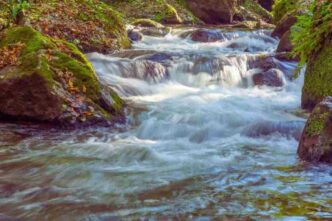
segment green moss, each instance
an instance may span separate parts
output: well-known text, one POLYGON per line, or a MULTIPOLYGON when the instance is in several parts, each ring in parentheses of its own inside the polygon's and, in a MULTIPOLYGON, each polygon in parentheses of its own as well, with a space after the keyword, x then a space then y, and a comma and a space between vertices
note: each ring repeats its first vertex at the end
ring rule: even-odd
POLYGON ((186 1, 182 0, 132 0, 128 1, 118 0, 113 0, 111 1, 106 1, 111 5, 118 10, 122 12, 129 21, 134 21, 134 20, 143 18, 147 19, 151 19, 158 22, 165 23, 175 23, 176 20, 181 23, 181 22, 190 23, 198 23, 199 21, 190 11, 187 6, 186 1))
POLYGON ((332 24, 332 2, 326 1, 321 2, 319 8, 316 0, 309 6, 309 11, 305 13, 298 17, 298 21, 292 28, 291 39, 294 46, 294 55, 300 57, 300 65, 302 65, 309 61, 310 57, 318 52, 324 47, 326 43, 326 39, 331 38, 332 32, 331 26, 332 24))
MULTIPOLYGON (((24 18, 25 24, 31 26, 44 34, 74 43, 77 47, 86 52, 98 51, 99 52, 108 52, 122 48, 127 48, 130 42, 127 36, 124 19, 122 14, 115 10, 110 6, 98 0, 70 0, 62 1, 51 0, 47 1, 31 1, 29 8, 25 10, 25 16, 24 18), (58 12, 61 12, 61 16, 59 16, 58 12)), ((0 20, 4 20, 12 26, 14 26, 13 21, 8 19, 8 9, 0 10, 0 20)), ((0 24, 0 30, 3 25, 0 24)))
POLYGON ((265 9, 259 4, 255 1, 251 0, 245 0, 243 4, 243 7, 248 10, 254 13, 259 17, 263 18, 263 19, 268 21, 272 21, 272 16, 270 12, 265 9))
POLYGON ((276 0, 272 8, 272 12, 273 18, 275 23, 277 23, 281 20, 283 16, 292 11, 296 9, 297 9, 297 4, 298 0, 276 0))
POLYGON ((161 24, 157 22, 150 19, 137 19, 135 20, 130 24, 138 26, 139 25, 140 25, 144 27, 150 27, 161 28, 165 27, 161 24))
POLYGON ((320 109, 319 108, 315 108, 312 114, 307 123, 307 125, 305 130, 306 134, 312 137, 312 136, 316 136, 320 134, 324 128, 326 120, 327 119, 329 114, 328 112, 322 113, 320 113, 320 109))
POLYGON ((332 64, 331 59, 332 61, 332 40, 324 46, 322 50, 314 55, 309 61, 307 65, 307 68, 305 76, 305 81, 303 89, 303 95, 306 100, 314 101, 318 102, 327 96, 331 96, 332 94, 332 64))
POLYGON ((123 108, 124 104, 124 101, 119 97, 117 93, 116 93, 112 90, 111 90, 110 94, 114 102, 113 105, 113 107, 116 112, 120 112, 123 108))
MULTIPOLYGON (((91 106, 94 112, 98 113, 108 120, 112 117, 108 110, 114 108, 116 115, 122 111, 123 102, 119 96, 114 92, 112 92, 113 103, 113 107, 104 107, 104 102, 102 102, 101 89, 97 76, 91 64, 83 54, 79 51, 75 45, 61 40, 51 38, 43 35, 30 27, 15 27, 9 29, 3 33, 0 42, 0 49, 12 45, 23 45, 19 54, 19 62, 15 65, 9 66, 3 74, 1 80, 8 80, 9 78, 18 79, 34 74, 41 76, 48 85, 49 91, 59 96, 62 100, 64 113, 73 104, 82 102, 74 100, 78 97, 83 100, 87 103, 86 107, 91 106), (69 100, 68 96, 73 96, 69 100), (73 93, 71 90, 77 90, 73 93), (63 93, 67 93, 66 97, 63 93)), ((97 115, 88 115, 81 114, 79 119, 84 121, 97 115)), ((87 109, 82 112, 91 111, 87 109)), ((65 119, 70 120, 70 116, 65 119)))

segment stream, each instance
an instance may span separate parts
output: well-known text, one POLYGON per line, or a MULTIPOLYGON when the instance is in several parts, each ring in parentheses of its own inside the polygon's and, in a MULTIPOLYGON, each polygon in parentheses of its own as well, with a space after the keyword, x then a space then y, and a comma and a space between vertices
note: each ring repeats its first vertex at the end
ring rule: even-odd
POLYGON ((303 72, 296 80, 291 77, 297 63, 277 60, 274 56, 278 43, 267 30, 246 31, 242 30, 213 30, 221 33, 219 42, 193 42, 188 34, 196 28, 173 28, 170 34, 163 37, 144 36, 142 41, 134 43, 132 49, 106 55, 95 53, 87 55, 105 87, 112 87, 127 103, 127 122, 114 128, 89 128, 71 131, 53 129, 41 130, 42 126, 0 123, 0 220, 87 220, 91 221, 122 220, 276 220, 323 220, 332 219, 332 167, 324 164, 312 165, 301 162, 296 155, 299 136, 306 121, 299 112, 303 79, 303 72), (256 61, 263 57, 269 57, 261 65, 273 64, 282 74, 283 87, 255 86, 251 76, 258 72, 256 61))

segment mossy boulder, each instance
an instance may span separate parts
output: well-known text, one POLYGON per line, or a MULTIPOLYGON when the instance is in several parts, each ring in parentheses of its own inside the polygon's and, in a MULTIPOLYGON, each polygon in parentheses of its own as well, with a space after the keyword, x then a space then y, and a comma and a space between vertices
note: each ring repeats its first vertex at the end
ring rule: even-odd
POLYGON ((131 24, 131 25, 143 27, 147 27, 160 28, 165 28, 165 26, 160 23, 150 19, 146 19, 143 18, 139 19, 135 19, 131 24))
MULTIPOLYGON (((128 48, 130 45, 125 27, 125 22, 122 15, 110 6, 98 0, 68 0, 64 1, 52 0, 46 1, 31 1, 29 6, 24 12, 21 17, 20 25, 30 26, 44 34, 70 42, 76 45, 82 52, 94 52, 109 53, 122 48, 128 48)), ((1 8, 0 17, 0 29, 1 27, 1 20, 6 20, 6 23, 18 23, 10 15, 9 8, 0 6, 3 10, 1 8)))
POLYGON ((299 5, 298 4, 299 0, 276 0, 273 6, 273 10, 272 11, 274 22, 275 24, 279 23, 284 16, 289 13, 296 11, 299 5))
POLYGON ((325 99, 315 107, 309 118, 307 122, 300 141, 298 149, 298 154, 300 158, 306 161, 313 162, 325 162, 332 163, 332 97, 328 97, 325 99))
POLYGON ((315 106, 317 104, 327 96, 332 96, 332 38, 331 36, 326 39, 323 47, 317 52, 311 55, 307 64, 307 68, 305 74, 305 80, 304 85, 302 91, 302 108, 312 110, 315 106))
POLYGON ((186 2, 183 0, 133 0, 129 1, 117 0, 104 0, 108 3, 115 8, 123 13, 130 22, 137 19, 149 19, 165 24, 183 24, 181 23, 192 24, 199 23, 199 19, 196 18, 188 9, 186 2))
POLYGON ((20 120, 27 120, 35 122, 45 122, 63 125, 67 125, 88 124, 100 122, 110 122, 116 120, 122 119, 122 111, 123 101, 119 98, 115 92, 110 89, 104 91, 99 83, 98 78, 92 66, 86 58, 73 44, 51 38, 40 33, 30 27, 15 27, 6 30, 0 34, 0 55, 2 59, 0 62, 0 117, 5 119, 20 120))
POLYGON ((272 14, 264 8, 255 0, 240 0, 239 9, 237 10, 236 17, 242 19, 240 20, 249 21, 261 21, 269 23, 272 23, 273 19, 272 14))

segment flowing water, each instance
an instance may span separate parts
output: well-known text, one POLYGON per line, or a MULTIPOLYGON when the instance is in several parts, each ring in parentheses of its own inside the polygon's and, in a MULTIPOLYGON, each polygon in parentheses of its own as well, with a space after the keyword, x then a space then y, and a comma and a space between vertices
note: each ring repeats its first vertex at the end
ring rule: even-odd
POLYGON ((95 53, 88 55, 105 87, 113 87, 127 102, 127 123, 113 128, 93 128, 76 131, 60 131, 55 129, 41 130, 39 126, 7 124, 0 124, 0 220, 325 220, 332 219, 332 168, 327 165, 310 165, 300 162, 296 154, 298 138, 305 121, 298 113, 303 76, 293 80, 290 76, 297 63, 279 61, 273 57, 278 41, 270 37, 268 31, 262 30, 252 32, 219 30, 224 38, 219 41, 211 43, 192 42, 184 33, 191 29, 175 29, 164 37, 145 36, 141 42, 135 43, 133 49, 107 56, 95 53), (253 86, 252 75, 258 71, 257 62, 261 57, 269 57, 261 66, 271 63, 283 73, 283 87, 253 86))

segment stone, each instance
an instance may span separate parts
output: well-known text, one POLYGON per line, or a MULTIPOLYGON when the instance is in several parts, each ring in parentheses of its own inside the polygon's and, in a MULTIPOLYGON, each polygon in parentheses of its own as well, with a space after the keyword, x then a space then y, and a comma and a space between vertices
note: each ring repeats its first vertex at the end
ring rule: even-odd
POLYGON ((298 148, 298 154, 300 159, 311 162, 321 162, 332 163, 332 97, 327 97, 315 107, 309 118, 307 122, 300 141, 298 148))
POLYGON ((216 30, 203 29, 199 29, 197 30, 196 30, 190 34, 190 37, 192 41, 201 42, 212 42, 221 41, 226 39, 225 35, 220 31, 216 30))
POLYGON ((291 27, 297 22, 297 18, 296 15, 289 13, 290 14, 286 14, 278 23, 275 29, 274 30, 271 35, 272 37, 276 37, 281 38, 286 32, 290 31, 291 27))
POLYGON ((307 68, 306 68, 304 85, 302 91, 302 99, 301 97, 302 102, 301 104, 302 108, 310 111, 321 101, 328 96, 332 96, 332 83, 331 79, 332 67, 332 40, 327 38, 323 44, 322 48, 315 53, 311 55, 307 63, 307 68))
POLYGON ((196 17, 197 17, 206 23, 209 24, 231 23, 233 22, 233 18, 237 10, 238 4, 237 0, 205 0, 203 4, 201 0, 187 0, 187 3, 189 8, 196 17))
POLYGON ((293 45, 291 42, 291 31, 287 31, 282 37, 280 40, 280 41, 278 45, 276 53, 277 51, 277 53, 284 52, 290 52, 292 51, 294 46, 293 45))
POLYGON ((281 87, 284 85, 283 74, 279 69, 270 69, 269 71, 261 73, 254 74, 253 77, 253 81, 255 86, 264 86, 262 85, 273 87, 281 87))
POLYGON ((92 66, 86 58, 74 45, 64 41, 53 39, 44 35, 29 27, 14 27, 2 32, 0 38, 0 56, 4 59, 0 63, 0 118, 18 121, 16 120, 25 120, 33 122, 47 122, 55 125, 64 126, 69 126, 84 125, 96 123, 106 123, 114 120, 123 118, 122 108, 124 103, 113 90, 103 91, 96 74, 92 66))
POLYGON ((142 40, 143 36, 139 31, 135 30, 129 30, 128 32, 128 36, 131 41, 138 41, 142 40))

